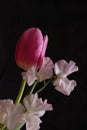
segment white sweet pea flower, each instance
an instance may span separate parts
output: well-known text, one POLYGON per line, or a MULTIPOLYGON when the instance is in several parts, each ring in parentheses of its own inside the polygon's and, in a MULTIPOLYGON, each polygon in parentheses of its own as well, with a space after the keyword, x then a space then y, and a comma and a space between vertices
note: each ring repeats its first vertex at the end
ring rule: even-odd
POLYGON ((70 95, 71 91, 73 91, 74 87, 77 85, 75 80, 69 80, 67 77, 68 75, 76 71, 78 71, 78 68, 75 64, 75 62, 71 61, 68 63, 64 60, 59 60, 59 61, 55 63, 54 71, 57 76, 57 78, 54 82, 53 84, 55 87, 55 89, 62 93, 66 95, 70 95))
POLYGON ((53 70, 54 66, 53 61, 48 57, 44 57, 42 67, 41 65, 40 71, 39 69, 37 76, 38 74, 39 80, 40 82, 50 78, 53 74, 53 70))
POLYGON ((38 125, 42 122, 39 117, 43 116, 45 113, 45 111, 49 110, 53 110, 52 105, 47 103, 47 100, 43 101, 42 100, 40 97, 39 99, 37 93, 29 95, 24 98, 23 103, 25 107, 27 110, 26 114, 25 115, 24 120, 26 123, 26 129, 29 130, 37 130, 41 127, 38 125))
POLYGON ((40 117, 43 116, 45 111, 48 110, 52 110, 52 105, 50 104, 48 104, 46 98, 43 102, 42 99, 43 98, 38 98, 38 94, 36 93, 34 94, 32 94, 27 96, 23 99, 23 103, 24 105, 28 112, 29 110, 30 113, 34 113, 32 114, 36 115, 40 117))
POLYGON ((12 104, 13 104, 13 100, 7 99, 8 100, 3 99, 5 100, 0 100, 0 124, 1 124, 5 125, 7 116, 7 110, 5 109, 9 108, 9 110, 12 104))
POLYGON ((22 72, 22 76, 24 80, 26 80, 29 86, 31 86, 34 82, 35 80, 39 80, 37 81, 41 82, 45 80, 50 78, 53 74, 53 69, 54 65, 52 60, 48 57, 45 57, 44 56, 42 65, 38 71, 37 68, 34 66, 33 66, 26 72, 22 72))
POLYGON ((36 66, 32 66, 27 72, 22 72, 23 81, 24 80, 26 80, 28 85, 31 86, 35 81, 35 80, 39 79, 37 77, 37 71, 36 66))
POLYGON ((38 116, 31 114, 33 113, 26 112, 25 115, 24 120, 26 123, 26 130, 39 130, 40 128, 40 123, 42 123, 42 122, 38 116))
POLYGON ((7 113, 8 115, 6 119, 6 123, 7 127, 9 130, 13 130, 20 126, 22 124, 24 124, 23 118, 25 110, 23 106, 20 104, 16 104, 18 105, 13 104, 10 108, 11 109, 7 108, 7 113))
POLYGON ((20 124, 24 123, 25 122, 21 119, 24 117, 22 117, 24 113, 24 109, 25 110, 23 106, 20 104, 15 105, 13 102, 13 100, 8 99, 6 100, 0 100, 0 124, 6 125, 9 130, 13 130, 17 128, 20 124))

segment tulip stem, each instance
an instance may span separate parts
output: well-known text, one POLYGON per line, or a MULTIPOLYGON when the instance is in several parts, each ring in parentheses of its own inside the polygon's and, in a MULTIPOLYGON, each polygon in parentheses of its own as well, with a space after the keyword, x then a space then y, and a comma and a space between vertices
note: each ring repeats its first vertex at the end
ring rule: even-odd
POLYGON ((20 88, 16 99, 15 104, 18 104, 20 102, 23 95, 24 89, 25 89, 26 81, 24 80, 22 80, 20 88))

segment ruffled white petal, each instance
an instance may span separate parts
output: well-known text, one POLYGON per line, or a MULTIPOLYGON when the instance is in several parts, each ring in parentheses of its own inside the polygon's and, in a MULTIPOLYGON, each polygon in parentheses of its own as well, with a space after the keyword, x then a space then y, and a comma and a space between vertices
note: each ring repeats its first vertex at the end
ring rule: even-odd
POLYGON ((37 76, 36 67, 34 66, 32 67, 26 72, 22 72, 22 76, 24 80, 26 80, 28 85, 31 86, 37 78, 37 76))
POLYGON ((40 123, 42 122, 39 117, 32 114, 33 113, 26 112, 26 113, 24 117, 24 121, 26 122, 26 130, 39 130, 40 128, 40 123))
POLYGON ((65 95, 70 95, 70 94, 74 89, 76 85, 76 81, 74 80, 70 80, 66 78, 57 78, 57 80, 55 80, 53 85, 55 86, 55 89, 65 95))
POLYGON ((25 114, 24 119, 24 120, 26 124, 26 129, 29 130, 39 130, 40 126, 40 124, 42 121, 41 122, 40 117, 44 115, 45 111, 49 110, 53 110, 52 105, 47 103, 47 100, 43 101, 42 100, 42 99, 38 97, 37 93, 29 95, 24 98, 23 103, 27 111, 25 114))
POLYGON ((76 71, 78 71, 78 66, 75 65, 75 62, 71 61, 69 63, 64 60, 60 60, 56 62, 55 65, 54 70, 56 75, 61 75, 65 77, 72 73, 76 71))
POLYGON ((57 80, 56 78, 53 84, 55 87, 55 89, 62 93, 66 95, 70 95, 70 93, 75 89, 73 88, 77 85, 75 80, 69 80, 67 77, 68 75, 76 71, 78 71, 78 66, 75 65, 75 62, 71 61, 68 63, 64 60, 60 60, 56 62, 54 67, 54 71, 57 76, 57 80))
POLYGON ((22 72, 22 76, 24 80, 26 80, 29 86, 30 86, 36 81, 34 80, 39 80, 37 81, 41 82, 45 80, 50 78, 53 74, 53 69, 54 65, 52 60, 48 57, 44 57, 43 60, 43 62, 41 67, 38 71, 37 68, 35 66, 31 67, 27 72, 22 72))
POLYGON ((0 100, 0 124, 6 125, 9 130, 13 130, 17 128, 20 124, 24 123, 23 119, 24 111, 25 111, 24 107, 20 104, 15 105, 13 102, 13 100, 7 99, 3 100, 0 100))
POLYGON ((12 104, 13 106, 13 100, 8 99, 6 100, 5 98, 4 100, 0 100, 0 124, 5 124, 6 122, 7 114, 6 109, 8 108, 9 110, 12 104))
POLYGON ((13 130, 17 128, 20 124, 24 123, 23 118, 25 109, 24 108, 21 104, 17 104, 17 105, 14 104, 10 106, 10 110, 8 107, 6 110, 7 114, 6 123, 7 127, 9 130, 13 130))
POLYGON ((39 99, 37 93, 34 94, 30 95, 29 95, 24 98, 23 103, 27 110, 32 113, 39 116, 39 117, 43 115, 44 114, 46 110, 52 110, 53 109, 51 104, 49 104, 48 105, 47 100, 43 101, 42 100, 40 97, 39 99))
POLYGON ((38 74, 39 80, 40 82, 50 78, 53 74, 53 69, 54 65, 52 60, 48 57, 44 57, 42 66, 41 67, 39 71, 38 70, 38 74))

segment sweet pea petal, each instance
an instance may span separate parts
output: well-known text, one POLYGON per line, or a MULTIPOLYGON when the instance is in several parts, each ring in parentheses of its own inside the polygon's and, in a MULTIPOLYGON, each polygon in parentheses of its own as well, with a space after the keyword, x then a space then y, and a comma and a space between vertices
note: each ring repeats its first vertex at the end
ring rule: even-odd
POLYGON ((8 107, 6 110, 7 114, 6 123, 7 127, 9 130, 13 130, 17 128, 20 124, 24 123, 23 118, 25 110, 23 106, 21 104, 17 104, 17 105, 14 104, 10 106, 10 110, 8 107))
POLYGON ((26 130, 39 130, 40 128, 40 123, 42 122, 39 117, 27 112, 26 113, 24 119, 24 120, 26 124, 26 130))
POLYGON ((39 99, 37 93, 34 94, 30 95, 29 95, 24 98, 23 103, 25 107, 29 112, 34 114, 35 115, 39 116, 39 117, 43 115, 45 112, 45 111, 49 110, 53 110, 52 105, 47 103, 47 100, 43 101, 42 100, 40 97, 39 99))
POLYGON ((38 70, 38 74, 39 80, 40 82, 50 78, 53 74, 53 69, 54 65, 52 60, 48 57, 44 57, 42 65, 39 71, 38 70))
POLYGON ((37 80, 41 82, 45 80, 50 78, 53 74, 53 69, 54 65, 52 60, 48 57, 44 57, 42 65, 40 69, 38 71, 36 67, 37 66, 33 66, 26 72, 22 72, 22 76, 24 80, 26 80, 29 86, 30 86, 35 82, 33 81, 37 80))
POLYGON ((76 85, 77 85, 75 80, 70 80, 67 78, 57 78, 54 82, 54 84, 53 84, 55 87, 55 89, 65 95, 70 95, 70 94, 74 89, 76 85))
POLYGON ((51 104, 49 104, 48 105, 47 100, 43 101, 42 100, 40 97, 39 99, 37 93, 29 95, 24 98, 23 103, 25 107, 27 110, 26 114, 25 112, 24 120, 26 123, 26 129, 29 130, 38 130, 40 127, 40 123, 42 122, 39 117, 43 116, 46 110, 52 110, 53 109, 51 104))
POLYGON ((22 72, 23 81, 24 80, 26 80, 28 85, 31 86, 37 78, 36 68, 37 67, 33 66, 26 72, 22 72))
POLYGON ((9 110, 12 104, 13 106, 13 100, 7 99, 3 99, 5 100, 0 100, 0 124, 5 124, 6 123, 7 113, 6 109, 8 108, 9 110))
POLYGON ((78 69, 78 68, 75 64, 75 62, 71 61, 68 63, 64 60, 59 60, 59 61, 55 63, 55 65, 54 70, 56 75, 60 75, 61 77, 61 75, 65 77, 72 73, 79 70, 78 69))

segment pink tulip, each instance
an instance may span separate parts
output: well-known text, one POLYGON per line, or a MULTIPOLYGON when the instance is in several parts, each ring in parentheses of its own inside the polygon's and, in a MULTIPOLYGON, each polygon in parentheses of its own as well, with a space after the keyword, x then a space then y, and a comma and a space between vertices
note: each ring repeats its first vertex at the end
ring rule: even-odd
POLYGON ((42 65, 43 59, 43 58, 45 55, 46 50, 48 41, 48 37, 47 35, 43 37, 43 36, 39 28, 31 28, 27 30, 22 34, 17 43, 15 54, 15 58, 16 62, 18 65, 20 67, 25 70, 28 70, 30 67, 35 66, 38 68, 42 65))

